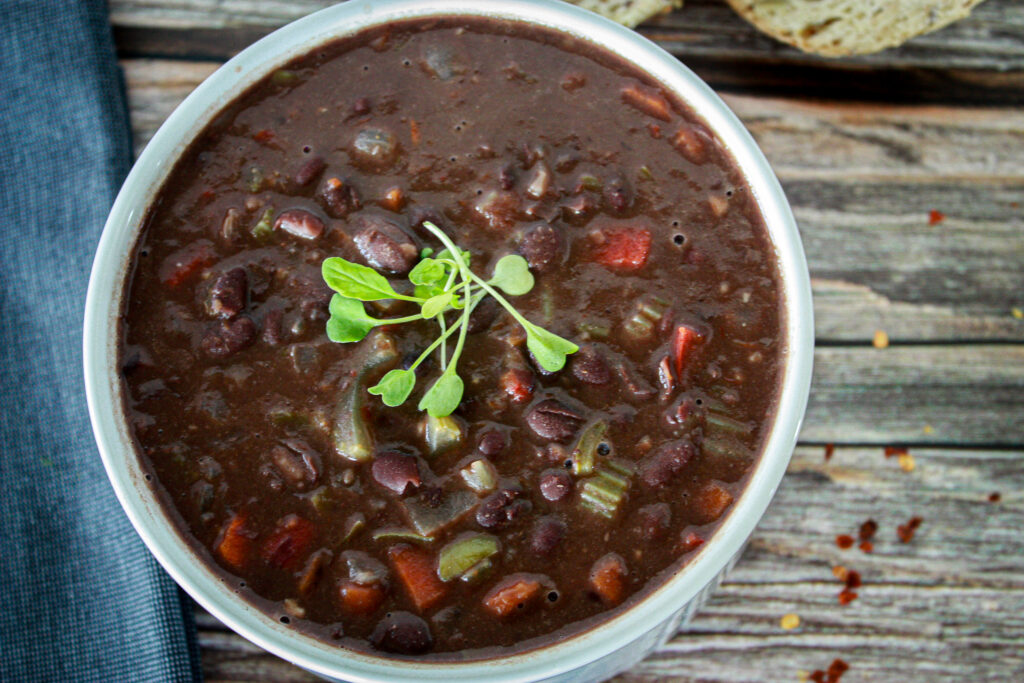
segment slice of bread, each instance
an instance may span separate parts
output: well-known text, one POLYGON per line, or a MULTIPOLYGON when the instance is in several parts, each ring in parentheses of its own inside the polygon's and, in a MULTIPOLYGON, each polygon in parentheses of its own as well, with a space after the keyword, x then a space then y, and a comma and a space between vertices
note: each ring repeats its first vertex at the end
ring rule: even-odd
POLYGON ((872 53, 896 46, 915 36, 936 30, 968 15, 973 7, 984 0, 726 0, 737 12, 767 34, 804 51, 826 56, 843 56, 872 53))
POLYGON ((627 26, 633 27, 654 16, 682 6, 682 0, 569 0, 571 3, 602 15, 627 26))

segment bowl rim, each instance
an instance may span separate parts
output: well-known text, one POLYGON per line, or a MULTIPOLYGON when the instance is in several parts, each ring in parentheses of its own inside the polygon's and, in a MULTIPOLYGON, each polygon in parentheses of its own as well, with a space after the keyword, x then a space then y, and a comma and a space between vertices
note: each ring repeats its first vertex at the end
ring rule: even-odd
POLYGON ((779 182, 753 138, 723 101, 681 61, 634 31, 578 7, 553 0, 505 0, 488 4, 473 0, 351 0, 301 18, 259 40, 219 68, 178 106, 148 143, 122 186, 104 227, 92 269, 86 303, 83 342, 85 385, 92 427, 107 474, 121 504, 145 544, 171 576, 209 612, 255 644, 312 672, 353 681, 417 681, 446 679, 516 681, 543 679, 587 666, 624 647, 673 618, 719 576, 744 545, 769 504, 789 462, 808 400, 813 357, 813 315, 809 274, 796 223, 779 182), (466 15, 525 22, 559 30, 620 55, 676 94, 705 122, 730 153, 758 202, 777 256, 785 304, 786 361, 776 413, 762 455, 732 510, 698 555, 632 607, 586 631, 533 650, 501 657, 460 662, 428 662, 376 656, 322 642, 274 620, 238 595, 197 556, 163 510, 142 471, 121 406, 121 386, 117 364, 118 333, 123 283, 130 269, 129 258, 147 209, 179 155, 216 113, 261 76, 318 45, 380 23, 409 18, 466 15))

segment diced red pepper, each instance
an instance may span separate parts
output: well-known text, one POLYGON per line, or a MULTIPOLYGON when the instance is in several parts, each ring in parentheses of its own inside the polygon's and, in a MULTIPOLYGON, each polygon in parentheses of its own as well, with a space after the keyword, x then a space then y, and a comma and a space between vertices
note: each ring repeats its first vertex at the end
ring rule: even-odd
POLYGON ((339 587, 339 596, 343 610, 350 614, 360 616, 368 616, 377 610, 383 602, 385 595, 383 587, 377 583, 365 585, 360 584, 350 580, 344 580, 339 587))
POLYGON ((514 403, 523 403, 529 400, 532 396, 534 388, 534 379, 532 373, 525 369, 519 368, 510 368, 503 373, 499 381, 502 388, 511 398, 514 403))
POLYGON ((315 531, 314 525, 307 520, 297 515, 288 515, 281 520, 273 532, 262 544, 261 553, 264 560, 280 569, 295 570, 308 549, 315 531))
POLYGON ((225 528, 217 547, 217 552, 224 561, 236 569, 240 569, 246 565, 251 554, 253 543, 251 533, 245 529, 246 516, 244 512, 239 512, 232 517, 225 528))
POLYGON ((419 611, 425 610, 437 603, 446 593, 446 587, 437 576, 435 559, 429 553, 405 544, 399 544, 389 549, 388 556, 400 581, 419 611))
POLYGON ((160 279, 165 285, 176 287, 199 270, 211 264, 217 259, 211 244, 205 240, 193 243, 169 255, 160 266, 160 279))
POLYGON ((591 587, 604 603, 608 605, 616 605, 623 599, 625 591, 625 578, 628 570, 622 557, 615 553, 608 553, 597 560, 592 567, 589 577, 591 587))
POLYGON ((621 92, 623 101, 646 114, 664 121, 669 121, 671 117, 668 102, 660 94, 649 92, 635 85, 624 88, 621 92))
POLYGON ((526 577, 516 577, 510 581, 505 581, 494 588, 483 598, 483 604, 486 609, 496 616, 501 617, 507 617, 523 609, 535 599, 540 591, 541 585, 538 580, 526 577))
POLYGON ((601 231, 598 237, 598 243, 594 245, 592 252, 592 259, 606 267, 627 270, 637 270, 645 265, 650 252, 652 238, 650 231, 640 228, 612 228, 601 231))
POLYGON ((703 523, 709 523, 719 519, 733 501, 733 495, 720 485, 712 481, 699 491, 694 498, 695 508, 703 523))
POLYGON ((692 328, 684 325, 676 328, 673 339, 673 353, 676 373, 676 377, 682 379, 688 356, 694 344, 701 340, 701 334, 692 328))

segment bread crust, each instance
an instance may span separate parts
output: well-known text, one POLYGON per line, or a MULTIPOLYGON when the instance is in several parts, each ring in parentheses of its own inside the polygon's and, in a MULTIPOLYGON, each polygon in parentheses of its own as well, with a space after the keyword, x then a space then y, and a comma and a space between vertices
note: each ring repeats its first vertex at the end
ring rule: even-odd
POLYGON ((982 0, 726 0, 736 11, 762 31, 805 52, 832 57, 869 54, 900 45, 915 36, 937 30, 968 15, 982 0))
POLYGON ((634 27, 650 18, 682 6, 684 0, 568 0, 572 3, 630 27, 634 27))

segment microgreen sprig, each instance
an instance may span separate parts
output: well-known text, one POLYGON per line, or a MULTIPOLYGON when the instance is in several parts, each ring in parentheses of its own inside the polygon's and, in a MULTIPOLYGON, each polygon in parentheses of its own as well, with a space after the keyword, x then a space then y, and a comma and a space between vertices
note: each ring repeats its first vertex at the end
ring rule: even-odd
POLYGON ((491 279, 485 280, 470 269, 471 253, 456 246, 445 233, 432 223, 424 221, 423 226, 437 237, 446 248, 437 253, 428 247, 421 252, 421 259, 407 275, 414 288, 412 297, 397 292, 385 277, 371 268, 336 257, 326 259, 322 267, 323 279, 335 293, 331 299, 327 333, 331 341, 343 343, 361 341, 374 327, 434 319, 438 323, 440 334, 407 369, 392 369, 368 392, 379 396, 386 405, 394 407, 405 403, 415 387, 417 367, 440 347, 441 373, 421 397, 418 407, 434 417, 445 417, 456 409, 464 393, 464 383, 457 373, 457 363, 465 347, 470 315, 478 304, 489 294, 526 330, 528 348, 542 367, 550 373, 562 369, 568 355, 578 351, 577 345, 530 322, 518 312, 498 290, 510 296, 519 296, 533 289, 534 278, 525 259, 518 255, 506 255, 495 264, 491 279), (395 299, 420 304, 420 313, 402 317, 378 319, 366 313, 363 302, 395 299), (453 325, 448 325, 444 316, 452 310, 461 311, 453 325), (450 358, 447 350, 449 338, 458 333, 450 358))

